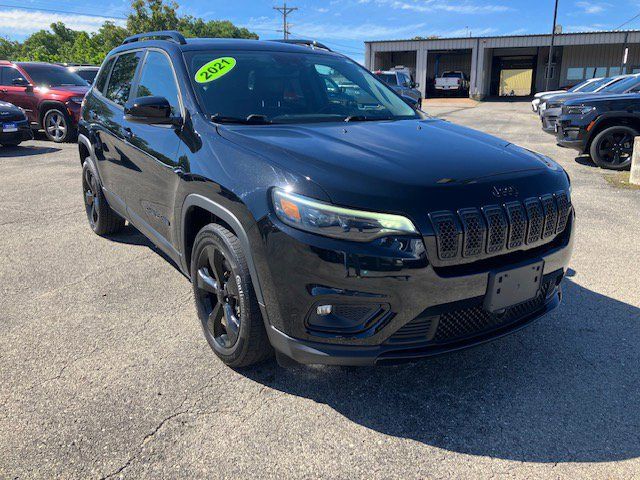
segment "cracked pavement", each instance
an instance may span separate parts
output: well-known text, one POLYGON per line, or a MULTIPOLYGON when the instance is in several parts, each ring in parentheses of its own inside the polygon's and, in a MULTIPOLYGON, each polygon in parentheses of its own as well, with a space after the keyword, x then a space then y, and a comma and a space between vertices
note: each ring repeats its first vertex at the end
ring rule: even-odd
POLYGON ((188 281, 132 227, 109 240, 93 236, 84 217, 76 146, 36 140, 0 153, 0 478, 403 478, 639 478, 640 466, 640 269, 636 259, 640 250, 640 191, 615 189, 604 180, 605 172, 576 160, 573 152, 556 147, 551 136, 544 134, 526 102, 488 103, 470 109, 431 108, 429 112, 492 133, 556 158, 571 174, 577 217, 577 237, 570 276, 566 281, 562 308, 520 332, 484 346, 415 363, 389 367, 354 369, 307 367, 283 370, 272 361, 255 368, 236 372, 218 362, 201 335, 188 281))

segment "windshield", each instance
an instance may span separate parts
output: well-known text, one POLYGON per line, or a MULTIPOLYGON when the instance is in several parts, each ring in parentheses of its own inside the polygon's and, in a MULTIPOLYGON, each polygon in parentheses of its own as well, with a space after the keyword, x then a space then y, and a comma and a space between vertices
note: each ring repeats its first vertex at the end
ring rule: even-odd
POLYGON ((88 82, 91 83, 93 82, 98 72, 98 69, 94 69, 90 70, 79 70, 72 73, 75 73, 83 79, 88 82))
POLYGON ((603 92, 615 94, 616 93, 623 93, 625 92, 639 83, 640 83, 640 77, 634 76, 629 77, 625 77, 618 81, 613 84, 606 87, 601 90, 603 92))
POLYGON ((218 121, 234 121, 249 120, 253 123, 291 123, 329 121, 342 121, 391 120, 420 118, 416 112, 399 98, 393 91, 356 63, 343 57, 333 55, 262 51, 258 52, 246 51, 232 53, 195 51, 185 53, 193 85, 202 108, 218 121))
POLYGON ((391 85, 397 85, 397 77, 395 73, 394 74, 380 73, 376 73, 376 77, 385 83, 391 85))
POLYGON ((34 85, 51 87, 58 86, 87 86, 86 81, 74 73, 68 71, 65 67, 46 64, 20 64, 32 80, 34 85))
POLYGON ((612 81, 612 78, 608 77, 610 78, 604 78, 590 82, 578 90, 575 91, 586 92, 592 92, 612 81))

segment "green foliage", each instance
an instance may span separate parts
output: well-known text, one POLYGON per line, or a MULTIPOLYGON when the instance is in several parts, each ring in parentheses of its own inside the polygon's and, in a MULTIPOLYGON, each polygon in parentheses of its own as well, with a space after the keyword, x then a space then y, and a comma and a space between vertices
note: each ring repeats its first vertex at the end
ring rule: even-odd
POLYGON ((161 30, 178 30, 188 37, 248 38, 257 39, 257 35, 245 28, 240 28, 228 21, 212 20, 208 21, 188 15, 180 16, 177 12, 178 4, 171 0, 134 0, 126 24, 126 28, 117 25, 113 22, 107 20, 96 33, 72 30, 60 22, 51 24, 49 30, 41 30, 32 34, 22 43, 0 37, 0 59, 31 61, 79 63, 99 65, 109 51, 121 44, 124 38, 133 34, 161 30))

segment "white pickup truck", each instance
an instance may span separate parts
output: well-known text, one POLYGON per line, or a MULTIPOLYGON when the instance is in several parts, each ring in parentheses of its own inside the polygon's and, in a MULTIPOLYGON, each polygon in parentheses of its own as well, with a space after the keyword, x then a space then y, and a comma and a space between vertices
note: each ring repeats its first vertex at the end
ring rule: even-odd
POLYGON ((447 71, 435 80, 435 87, 436 91, 447 92, 468 92, 469 88, 469 81, 464 73, 460 71, 447 71))

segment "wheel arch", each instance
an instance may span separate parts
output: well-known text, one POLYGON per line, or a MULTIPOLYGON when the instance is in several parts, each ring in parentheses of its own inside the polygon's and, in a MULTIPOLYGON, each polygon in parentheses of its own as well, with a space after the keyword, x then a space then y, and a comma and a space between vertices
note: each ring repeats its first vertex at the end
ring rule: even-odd
POLYGON ((190 275, 191 254, 196 235, 203 226, 210 223, 218 223, 234 233, 239 240, 246 258, 254 289, 259 303, 264 306, 264 299, 248 235, 244 227, 236 215, 228 209, 210 199, 198 194, 190 194, 185 199, 182 206, 181 225, 182 267, 184 272, 190 275))
POLYGON ((66 111, 66 106, 62 102, 54 100, 45 100, 39 105, 39 109, 38 122, 40 128, 44 128, 43 121, 45 116, 48 111, 55 108, 61 111, 65 114, 68 115, 66 111))
POLYGON ((593 141, 597 135, 605 129, 614 126, 628 126, 633 128, 640 133, 640 119, 638 116, 630 114, 617 114, 615 115, 602 116, 599 120, 598 119, 590 131, 589 136, 585 145, 584 151, 589 153, 593 141))

